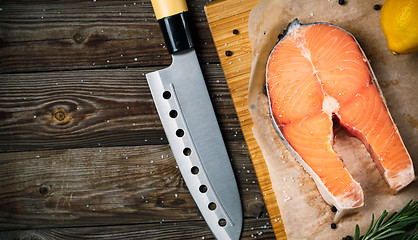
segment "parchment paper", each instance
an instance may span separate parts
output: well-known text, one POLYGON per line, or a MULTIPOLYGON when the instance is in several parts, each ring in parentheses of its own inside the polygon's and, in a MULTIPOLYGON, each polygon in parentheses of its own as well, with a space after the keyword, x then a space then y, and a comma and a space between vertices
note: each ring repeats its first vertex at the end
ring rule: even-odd
POLYGON ((342 219, 335 230, 330 228, 334 214, 320 195, 313 181, 279 139, 269 117, 267 96, 263 93, 265 86, 265 67, 269 53, 278 40, 278 34, 296 17, 303 23, 328 22, 341 27, 352 33, 359 42, 369 59, 393 118, 397 125, 406 146, 414 162, 415 172, 418 166, 418 131, 417 127, 418 117, 418 55, 395 56, 390 53, 380 27, 380 12, 373 9, 374 4, 383 4, 383 1, 347 0, 344 6, 339 5, 337 0, 304 1, 300 0, 262 0, 251 12, 249 20, 249 32, 253 55, 252 69, 248 97, 248 103, 254 124, 253 131, 265 159, 288 239, 340 239, 347 235, 353 235, 356 223, 360 225, 361 232, 366 233, 373 212, 378 217, 385 209, 390 212, 401 209, 410 199, 418 200, 418 182, 414 182, 396 195, 391 195, 388 187, 379 173, 373 161, 361 141, 347 135, 342 128, 336 129, 334 148, 356 180, 361 184, 365 197, 365 206, 355 213, 342 219))

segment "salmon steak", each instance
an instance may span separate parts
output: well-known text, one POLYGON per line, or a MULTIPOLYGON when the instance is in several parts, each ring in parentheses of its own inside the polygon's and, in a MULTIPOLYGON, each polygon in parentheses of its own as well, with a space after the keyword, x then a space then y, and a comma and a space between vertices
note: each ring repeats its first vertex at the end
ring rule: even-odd
POLYGON ((268 58, 266 73, 266 85, 272 122, 284 143, 295 155, 297 160, 311 176, 324 200, 338 209, 334 221, 338 222, 344 214, 364 205, 364 198, 361 186, 352 176, 333 148, 333 121, 337 121, 347 132, 361 140, 369 152, 376 166, 392 192, 396 193, 409 184, 415 179, 413 163, 389 112, 375 76, 365 55, 357 41, 350 33, 339 27, 326 23, 301 24, 296 18, 288 27, 285 36, 275 45, 268 58))

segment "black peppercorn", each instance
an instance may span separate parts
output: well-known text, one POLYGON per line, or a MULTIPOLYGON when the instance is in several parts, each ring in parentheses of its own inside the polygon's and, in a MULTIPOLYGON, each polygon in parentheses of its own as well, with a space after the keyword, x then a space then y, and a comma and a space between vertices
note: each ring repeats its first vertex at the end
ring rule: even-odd
POLYGON ((332 223, 331 226, 332 229, 336 229, 337 225, 334 223, 332 223))
POLYGON ((345 0, 338 0, 338 4, 343 5, 345 4, 345 0))
POLYGON ((337 213, 337 208, 334 206, 332 206, 331 211, 335 213, 336 211, 337 213))
POLYGON ((230 55, 231 57, 233 53, 230 51, 228 49, 225 53, 225 55, 229 57, 230 55))
POLYGON ((347 236, 342 239, 344 240, 353 240, 352 236, 348 235, 347 236))
POLYGON ((279 40, 283 38, 284 36, 281 32, 278 36, 278 38, 279 40))
POLYGON ((233 32, 234 35, 238 35, 239 33, 240 32, 236 29, 234 29, 233 32))
POLYGON ((381 5, 377 4, 375 4, 373 8, 375 9, 373 10, 380 10, 381 9, 381 5))

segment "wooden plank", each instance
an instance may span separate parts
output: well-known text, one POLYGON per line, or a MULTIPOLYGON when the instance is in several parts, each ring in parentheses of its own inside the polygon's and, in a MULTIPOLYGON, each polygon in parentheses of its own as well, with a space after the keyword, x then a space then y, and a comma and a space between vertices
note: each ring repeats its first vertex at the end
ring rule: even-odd
MULTIPOLYGON (((150 1, 146 0, 133 0, 119 1, 111 0, 89 1, 44 1, 1 1, 0 22, 0 73, 84 69, 134 67, 141 66, 170 65, 171 57, 168 53, 157 22, 154 15, 150 1)), ((196 46, 201 62, 219 62, 210 34, 203 11, 203 7, 207 0, 189 1, 191 27, 194 32, 196 46)))
MULTIPOLYGON (((170 64, 171 59, 166 51, 158 25, 154 18, 149 0, 51 1, 46 2, 37 0, 20 2, 7 0, 0 3, 0 155, 0 239, 78 239, 82 238, 143 239, 203 239, 214 239, 199 213, 178 171, 153 105, 144 74, 170 64)), ((207 0, 188 1, 195 43, 209 90, 227 147, 238 183, 243 206, 244 224, 242 239, 258 238, 271 239, 273 234, 259 187, 229 91, 214 46, 202 8, 207 0)))
MULTIPOLYGON (((119 147, 108 147, 39 151, 35 151, 12 153, 0 153, 0 230, 57 227, 113 225, 118 218, 117 224, 124 224, 158 222, 162 219, 177 221, 182 220, 199 219, 200 214, 189 193, 178 169, 168 145, 149 146, 119 147)), ((264 205, 255 175, 246 149, 243 141, 229 147, 236 149, 231 156, 232 162, 240 187, 245 217, 256 217, 265 214, 264 205)))
POLYGON ((220 60, 225 73, 226 80, 228 84, 234 104, 251 157, 264 199, 274 230, 276 239, 286 239, 286 235, 284 229, 279 210, 269 177, 269 173, 260 149, 253 135, 252 130, 253 123, 250 115, 248 111, 247 95, 251 69, 252 54, 248 34, 248 17, 251 10, 258 2, 258 0, 249 0, 245 1, 239 0, 224 0, 210 3, 205 8, 207 18, 220 60), (231 51, 233 55, 227 56, 225 51, 231 51), (233 34, 233 29, 238 30, 238 34, 233 34))
MULTIPOLYGON (((94 70, 20 74, 0 74, 0 103, 0 152, 22 151, 48 149, 56 149, 104 146, 124 146, 168 144, 155 108, 144 74, 161 68, 154 68, 144 68, 109 70, 94 70)), ((204 64, 202 67, 220 123, 225 139, 232 140, 242 135, 238 121, 223 74, 221 67, 214 64, 204 64)))
MULTIPOLYGON (((41 239, 45 240, 60 239, 122 239, 126 240, 133 239, 186 239, 215 239, 203 219, 192 221, 172 221, 164 220, 159 223, 111 226, 91 227, 65 228, 41 229, 18 231, 10 231, 0 232, 0 239, 41 239)), ((240 239, 270 239, 274 238, 274 234, 268 218, 246 218, 243 224, 243 233, 240 239)))

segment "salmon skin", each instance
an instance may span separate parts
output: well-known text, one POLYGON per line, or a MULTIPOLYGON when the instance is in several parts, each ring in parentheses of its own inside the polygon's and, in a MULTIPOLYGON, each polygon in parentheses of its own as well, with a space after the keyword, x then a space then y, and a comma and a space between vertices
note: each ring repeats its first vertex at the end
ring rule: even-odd
POLYGON ((314 180, 320 193, 327 203, 336 207, 337 211, 333 221, 338 222, 344 214, 365 205, 362 187, 353 178, 333 149, 333 118, 337 118, 341 126, 364 143, 371 155, 378 169, 394 194, 405 187, 415 179, 413 163, 403 143, 398 130, 391 117, 371 67, 363 51, 354 37, 342 28, 326 23, 302 24, 296 19, 289 24, 285 35, 275 46, 269 56, 266 68, 266 85, 272 122, 286 147, 293 152, 298 161, 314 180))

